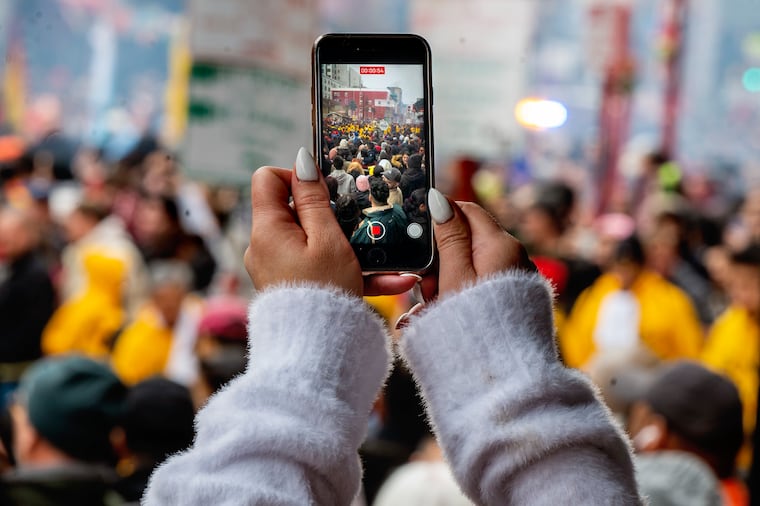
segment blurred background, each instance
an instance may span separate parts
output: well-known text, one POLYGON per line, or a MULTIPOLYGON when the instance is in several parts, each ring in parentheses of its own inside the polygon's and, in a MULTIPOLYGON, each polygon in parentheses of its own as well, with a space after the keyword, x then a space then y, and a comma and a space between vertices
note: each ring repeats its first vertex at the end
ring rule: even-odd
POLYGON ((105 149, 108 160, 120 159, 145 131, 160 137, 165 144, 181 153, 186 171, 212 180, 248 181, 235 173, 271 163, 290 166, 294 147, 310 144, 308 79, 311 43, 318 34, 330 31, 417 32, 428 39, 433 49, 436 110, 435 125, 439 172, 445 178, 445 165, 457 155, 499 165, 508 178, 553 176, 580 167, 614 186, 639 175, 642 169, 633 160, 643 152, 661 150, 678 159, 686 172, 721 181, 736 193, 750 177, 758 145, 758 94, 760 90, 760 32, 756 31, 758 12, 751 0, 735 0, 728 6, 715 0, 557 1, 416 1, 352 2, 337 0, 311 0, 275 3, 226 0, 212 7, 207 2, 186 0, 105 1, 87 0, 7 0, 0 7, 3 96, 2 124, 27 138, 41 135, 40 101, 52 94, 60 103, 60 131, 81 143, 105 149), (559 117, 535 118, 516 115, 521 99, 555 100, 561 107, 532 113, 559 117), (204 147, 217 142, 213 155, 204 147))
MULTIPOLYGON (((689 420, 678 419, 689 450, 706 460, 721 483, 725 504, 747 504, 760 368, 760 10, 755 0, 213 0, 4 0, 0 2, 0 324, 0 407, 13 406, 23 374, 45 357, 79 354, 108 367, 93 382, 113 373, 137 395, 129 419, 112 421, 126 434, 102 454, 121 478, 119 494, 137 500, 154 465, 190 443, 193 411, 245 367, 246 305, 252 290, 241 261, 250 229, 248 190, 251 172, 262 165, 292 166, 299 146, 311 147, 310 54, 314 38, 325 32, 416 32, 430 41, 433 57, 436 186, 455 198, 479 202, 524 243, 541 271, 555 285, 559 352, 566 364, 590 374, 635 441, 638 433, 634 406, 646 400, 658 366, 677 359, 697 360, 702 371, 683 373, 684 386, 663 392, 665 406, 676 397, 703 408, 705 420, 727 420, 726 395, 687 397, 700 389, 687 381, 713 370, 725 375, 744 406, 738 437, 723 425, 706 423, 713 432, 709 452, 689 431, 689 420), (146 416, 158 406, 167 407, 167 415, 146 416)), ((399 363, 375 407, 364 455, 364 498, 370 504, 391 472, 411 459, 436 464, 435 476, 450 486, 421 487, 458 495, 425 420, 411 377, 399 363)), ((0 469, 25 466, 11 451, 18 420, 0 416, 0 469)), ((415 302, 407 295, 367 299, 390 325, 415 302)), ((104 409, 104 401, 78 397, 66 409, 104 409)), ((385 492, 386 504, 401 504, 401 492, 385 492)), ((358 158, 355 178, 370 168, 358 158)), ((411 207, 425 213, 424 197, 411 207)), ((400 480, 419 488, 424 479, 400 480)))

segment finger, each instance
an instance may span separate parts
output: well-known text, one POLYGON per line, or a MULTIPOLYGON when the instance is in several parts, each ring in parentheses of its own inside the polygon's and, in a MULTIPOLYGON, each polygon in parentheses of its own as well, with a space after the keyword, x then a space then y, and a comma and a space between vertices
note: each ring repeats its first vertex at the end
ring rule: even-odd
POLYGON ((336 231, 341 233, 330 204, 329 193, 313 158, 305 148, 300 148, 296 160, 296 170, 292 177, 292 191, 295 208, 300 223, 308 239, 323 236, 331 238, 335 236, 336 231))
POLYGON ((473 258, 482 253, 500 253, 500 257, 508 257, 510 262, 515 262, 519 260, 518 255, 518 241, 506 232, 495 220, 490 214, 478 205, 468 202, 457 203, 466 217, 472 234, 473 258))
POLYGON ((418 281, 415 278, 390 274, 364 276, 364 295, 368 296, 387 295, 394 295, 406 292, 412 289, 418 281))
POLYGON ((438 276, 432 272, 431 274, 424 276, 422 281, 418 283, 420 290, 421 295, 424 302, 429 302, 433 301, 437 297, 438 291, 438 276))
POLYGON ((466 217, 458 206, 453 204, 435 188, 430 188, 428 195, 428 207, 434 222, 434 234, 439 256, 439 287, 443 292, 458 287, 467 282, 475 279, 475 272, 472 260, 472 247, 471 236, 466 217))
POLYGON ((474 264, 479 276, 512 268, 518 268, 530 271, 536 271, 535 266, 529 258, 523 245, 500 225, 493 216, 478 205, 468 202, 457 202, 467 218, 472 234, 474 264))
POLYGON ((293 222, 293 214, 288 204, 291 182, 291 170, 266 166, 255 171, 251 180, 251 196, 253 223, 256 224, 257 220, 263 216, 268 220, 272 220, 280 222, 293 222))

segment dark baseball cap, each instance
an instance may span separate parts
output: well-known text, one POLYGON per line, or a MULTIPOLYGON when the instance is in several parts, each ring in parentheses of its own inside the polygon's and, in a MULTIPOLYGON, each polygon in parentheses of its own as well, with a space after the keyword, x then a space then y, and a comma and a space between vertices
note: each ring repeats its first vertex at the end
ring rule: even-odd
POLYGON ((713 452, 738 451, 743 443, 742 405, 737 388, 728 378, 714 372, 695 362, 687 361, 679 361, 664 365, 643 398, 653 410, 665 418, 671 430, 702 450, 713 452))
POLYGON ((68 356, 61 358, 50 358, 38 362, 25 373, 20 382, 18 393, 19 402, 26 408, 30 422, 37 432, 54 446, 73 458, 88 462, 106 462, 112 459, 113 453, 110 441, 110 433, 122 414, 126 397, 127 389, 107 365, 81 356, 68 356))

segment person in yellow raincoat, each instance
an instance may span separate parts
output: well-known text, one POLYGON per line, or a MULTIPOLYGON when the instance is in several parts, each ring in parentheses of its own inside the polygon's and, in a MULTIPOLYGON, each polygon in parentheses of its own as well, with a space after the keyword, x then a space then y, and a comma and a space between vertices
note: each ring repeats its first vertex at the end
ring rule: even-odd
POLYGON ((674 285, 645 267, 643 248, 635 236, 622 241, 618 244, 609 269, 581 294, 559 332, 560 351, 567 366, 586 369, 598 352, 605 351, 619 351, 625 348, 632 350, 644 348, 660 359, 698 358, 703 342, 703 333, 696 311, 687 295, 674 285))
POLYGON ((125 315, 122 304, 123 288, 127 266, 122 258, 111 256, 108 251, 93 248, 83 255, 82 263, 85 276, 84 289, 76 296, 65 302, 57 309, 44 329, 42 336, 42 349, 44 354, 51 355, 70 353, 77 353, 98 359, 106 357, 109 353, 112 339, 124 323, 125 315))
POLYGON ((750 434, 755 428, 760 362, 760 319, 760 245, 756 244, 732 255, 728 283, 728 290, 731 304, 716 321, 710 331, 702 357, 704 363, 718 372, 725 374, 735 383, 743 403, 743 416, 745 433, 750 434))
POLYGON ((112 365, 117 375, 126 385, 132 385, 156 375, 165 375, 184 384, 191 383, 194 379, 196 364, 193 352, 197 335, 197 329, 201 314, 201 302, 194 296, 188 294, 192 284, 192 273, 188 266, 178 261, 153 262, 150 268, 152 289, 150 300, 139 310, 136 318, 116 339, 112 357, 112 365))

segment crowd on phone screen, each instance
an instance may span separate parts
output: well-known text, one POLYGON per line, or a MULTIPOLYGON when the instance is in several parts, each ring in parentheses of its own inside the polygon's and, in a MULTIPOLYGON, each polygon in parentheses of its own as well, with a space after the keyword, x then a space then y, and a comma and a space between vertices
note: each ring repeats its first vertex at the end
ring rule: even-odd
POLYGON ((428 224, 425 196, 428 185, 424 144, 419 128, 393 124, 382 130, 372 122, 362 123, 353 123, 337 127, 325 124, 323 134, 323 151, 321 159, 321 168, 331 192, 331 201, 342 228, 352 244, 397 244, 412 240, 424 240, 424 236, 413 234, 411 238, 407 232, 408 224, 417 223, 424 226, 428 224), (382 235, 372 233, 371 223, 382 223, 382 235))
MULTIPOLYGON (((246 366, 246 308, 250 294, 241 259, 249 234, 249 207, 238 189, 205 184, 183 177, 181 161, 147 134, 129 154, 113 161, 95 148, 79 146, 52 127, 44 138, 23 140, 7 130, 0 137, 0 263, 0 404, 5 409, 0 426, 0 504, 117 504, 138 501, 152 469, 167 456, 192 444, 194 411, 246 366)), ((653 504, 748 504, 748 486, 755 483, 752 458, 760 382, 760 186, 733 195, 715 179, 681 170, 677 179, 661 177, 675 164, 659 156, 649 156, 637 188, 609 214, 585 213, 574 181, 533 181, 499 192, 482 192, 477 182, 492 176, 486 168, 464 182, 499 221, 525 243, 538 268, 555 285, 558 345, 565 364, 586 371, 599 386, 609 406, 628 430, 638 454, 639 479, 653 504)), ((409 223, 426 224, 426 155, 419 129, 397 124, 383 130, 366 123, 323 129, 324 152, 318 156, 338 222, 350 241, 379 240, 365 230, 376 220, 385 224, 389 241, 396 235, 406 238, 409 223)), ((376 405, 362 452, 364 471, 361 501, 371 504, 468 504, 454 483, 425 418, 411 375, 398 363, 376 405)), ((391 321, 413 303, 407 295, 370 301, 391 321)))

